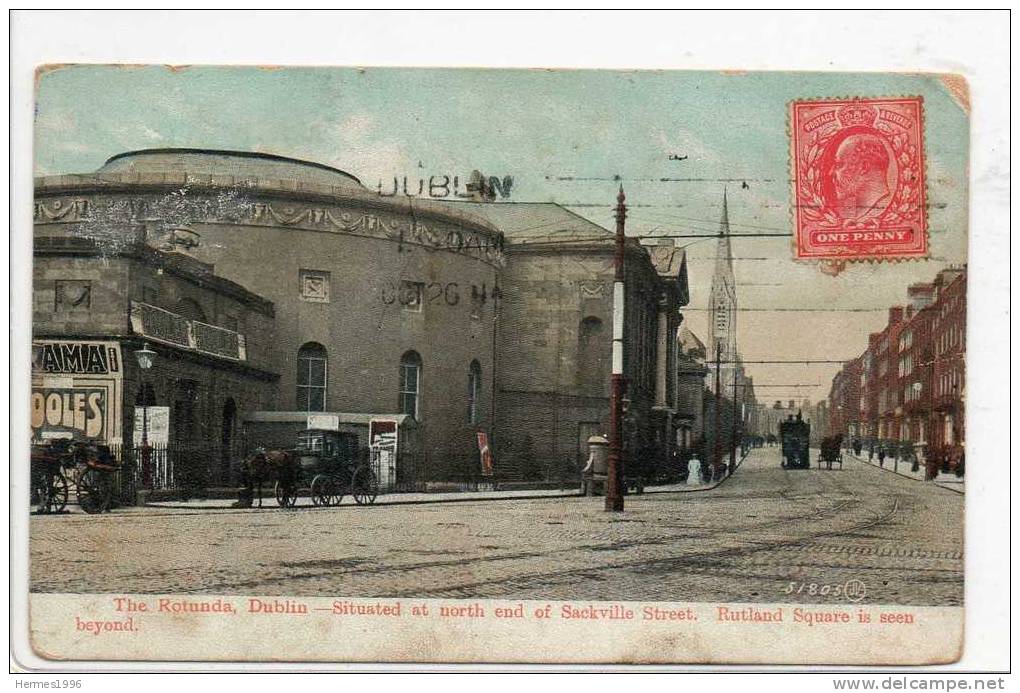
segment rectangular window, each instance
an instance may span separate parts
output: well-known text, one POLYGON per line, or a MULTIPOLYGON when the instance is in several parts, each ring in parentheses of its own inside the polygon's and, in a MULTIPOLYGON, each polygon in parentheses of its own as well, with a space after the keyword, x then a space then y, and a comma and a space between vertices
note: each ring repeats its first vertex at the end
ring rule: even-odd
POLYGON ((400 412, 418 420, 418 400, 420 381, 420 366, 412 363, 402 363, 400 367, 400 412))
POLYGON ((325 352, 310 349, 301 351, 299 356, 296 393, 298 411, 318 412, 325 411, 327 361, 325 352))

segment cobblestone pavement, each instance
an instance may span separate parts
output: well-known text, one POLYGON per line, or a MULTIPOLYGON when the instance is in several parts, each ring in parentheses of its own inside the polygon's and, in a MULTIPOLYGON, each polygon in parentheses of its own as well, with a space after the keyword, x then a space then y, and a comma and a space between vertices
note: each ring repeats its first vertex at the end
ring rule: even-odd
POLYGON ((31 590, 51 592, 196 593, 319 596, 478 598, 846 603, 838 588, 855 579, 866 586, 862 602, 960 606, 963 598, 963 496, 930 484, 921 484, 851 460, 840 470, 787 471, 780 467, 777 448, 753 450, 734 477, 710 492, 628 495, 625 514, 603 513, 601 498, 555 498, 424 505, 220 511, 157 510, 96 516, 33 516, 31 520, 31 590))

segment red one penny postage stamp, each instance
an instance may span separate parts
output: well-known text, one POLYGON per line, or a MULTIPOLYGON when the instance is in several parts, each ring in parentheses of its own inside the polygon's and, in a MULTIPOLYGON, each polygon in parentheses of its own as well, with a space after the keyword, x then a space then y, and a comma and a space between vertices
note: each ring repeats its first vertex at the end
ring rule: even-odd
POLYGON ((921 96, 901 98, 872 98, 793 101, 790 106, 791 158, 797 259, 851 260, 923 257, 927 254, 926 186, 921 96))

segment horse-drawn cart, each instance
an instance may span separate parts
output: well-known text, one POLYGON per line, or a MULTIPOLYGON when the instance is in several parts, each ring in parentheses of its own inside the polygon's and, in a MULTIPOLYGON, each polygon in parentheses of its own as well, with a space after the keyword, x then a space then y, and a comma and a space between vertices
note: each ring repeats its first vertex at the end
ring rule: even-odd
POLYGON ((72 485, 75 490, 79 507, 86 513, 93 514, 108 511, 112 503, 113 491, 113 475, 119 468, 119 464, 110 451, 109 446, 88 442, 57 439, 46 445, 33 445, 31 452, 31 500, 36 504, 38 513, 58 513, 66 510, 72 485))
POLYGON ((359 440, 357 434, 318 429, 308 429, 299 434, 297 451, 303 477, 311 477, 310 493, 313 504, 320 506, 338 506, 348 492, 359 505, 374 503, 379 492, 378 476, 368 463, 360 459, 359 440))
POLYGON ((350 494, 358 505, 374 504, 380 489, 377 473, 363 457, 357 434, 325 429, 306 429, 298 434, 297 446, 290 450, 258 450, 246 462, 244 468, 246 479, 238 504, 249 508, 256 499, 260 508, 262 503, 262 483, 273 481, 276 500, 280 507, 293 507, 302 488, 307 483, 313 506, 335 506, 340 504, 345 495, 350 494))
POLYGON ((831 470, 834 464, 838 464, 841 470, 843 465, 842 449, 843 435, 838 435, 823 438, 821 442, 821 446, 819 458, 819 469, 824 461, 826 468, 831 470))

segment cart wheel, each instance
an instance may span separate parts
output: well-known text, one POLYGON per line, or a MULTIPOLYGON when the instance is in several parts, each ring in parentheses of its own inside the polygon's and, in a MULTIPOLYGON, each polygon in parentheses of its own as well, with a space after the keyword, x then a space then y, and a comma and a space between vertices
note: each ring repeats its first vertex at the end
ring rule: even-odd
POLYGON ((33 478, 32 483, 30 497, 30 504, 37 506, 36 512, 42 514, 51 512, 51 506, 46 485, 45 480, 40 478, 33 478))
POLYGON ((277 502, 280 507, 287 508, 295 506, 297 497, 297 490, 296 485, 292 482, 284 482, 276 481, 274 489, 277 502))
POLYGON ((367 466, 360 466, 355 471, 352 479, 351 488, 351 492, 357 504, 362 505, 374 503, 379 491, 378 481, 373 471, 367 466))
POLYGON ((57 475, 52 477, 49 488, 45 477, 34 479, 30 502, 37 506, 36 512, 41 514, 58 513, 65 510, 68 498, 68 480, 62 475, 57 475))
POLYGON ((313 505, 318 506, 327 506, 331 505, 331 491, 329 478, 325 475, 319 474, 314 477, 311 483, 310 492, 313 505))
POLYGON ((106 488, 101 472, 94 469, 88 468, 83 471, 78 478, 77 487, 79 505, 83 511, 89 514, 103 513, 109 505, 110 499, 110 489, 106 488))
POLYGON ((67 478, 62 474, 53 478, 52 491, 48 501, 48 511, 57 513, 65 511, 67 505, 69 492, 69 486, 67 478))
POLYGON ((339 507, 345 495, 341 479, 335 476, 331 476, 329 479, 329 497, 330 505, 339 507))

